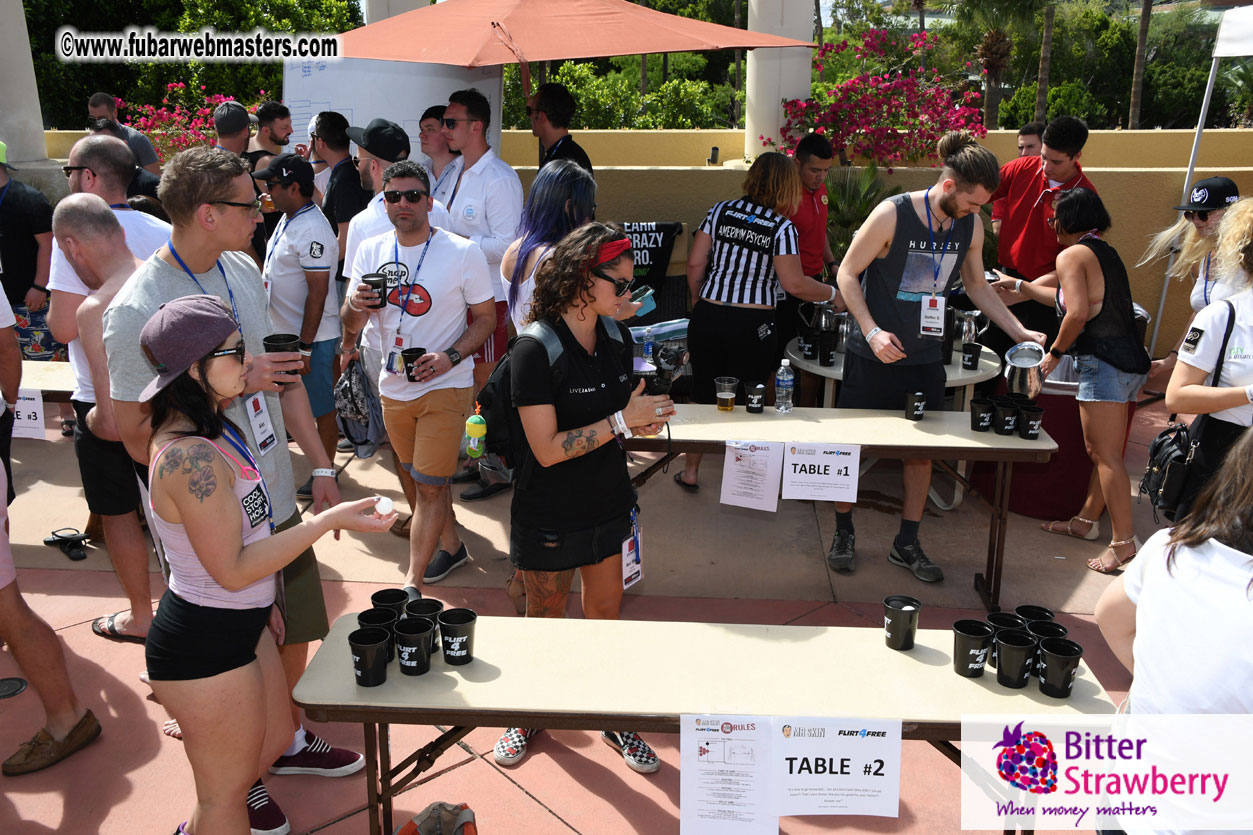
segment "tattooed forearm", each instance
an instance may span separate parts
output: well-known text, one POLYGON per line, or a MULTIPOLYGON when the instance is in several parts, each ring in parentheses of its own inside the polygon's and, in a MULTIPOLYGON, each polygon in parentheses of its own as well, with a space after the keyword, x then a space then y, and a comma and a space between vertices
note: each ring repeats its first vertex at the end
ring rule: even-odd
POLYGON ((596 430, 592 429, 585 430, 577 429, 566 433, 561 445, 564 453, 567 458, 577 457, 593 450, 599 443, 596 430))

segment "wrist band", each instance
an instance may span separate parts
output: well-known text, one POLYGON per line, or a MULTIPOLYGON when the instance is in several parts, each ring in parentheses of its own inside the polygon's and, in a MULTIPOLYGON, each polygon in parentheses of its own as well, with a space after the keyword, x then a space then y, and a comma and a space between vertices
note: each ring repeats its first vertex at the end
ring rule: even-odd
POLYGON ((356 306, 353 301, 354 297, 352 296, 348 296, 347 301, 347 305, 352 311, 357 312, 365 312, 363 309, 356 306))
POLYGON ((875 327, 866 335, 865 340, 869 343, 872 338, 879 333, 882 332, 882 328, 878 327, 875 327))
POLYGON ((1015 285, 1014 290, 1016 293, 1020 293, 1023 282, 1023 279, 1017 279, 1015 285))
POLYGON ((43 293, 47 296, 50 296, 50 291, 48 288, 41 286, 32 284, 32 288, 39 291, 43 293))
POLYGON ((6 401, 5 404, 6 409, 11 412, 16 412, 16 402, 10 403, 6 401))
POLYGON ((1172 355, 1178 356, 1179 355, 1179 351, 1177 349, 1173 349, 1169 352, 1171 356, 1172 355))
POLYGON ((327 477, 336 478, 336 472, 334 468, 314 468, 312 471, 312 477, 316 478, 319 477, 327 477))
POLYGON ((306 357, 312 357, 312 350, 308 350, 300 349, 299 352, 301 356, 306 357))
POLYGON ((624 417, 621 411, 618 411, 613 414, 614 419, 618 426, 621 436, 626 439, 629 439, 633 437, 631 430, 627 425, 624 417))
POLYGON ((839 292, 838 287, 831 285, 831 292, 827 303, 831 303, 835 301, 835 299, 839 292))

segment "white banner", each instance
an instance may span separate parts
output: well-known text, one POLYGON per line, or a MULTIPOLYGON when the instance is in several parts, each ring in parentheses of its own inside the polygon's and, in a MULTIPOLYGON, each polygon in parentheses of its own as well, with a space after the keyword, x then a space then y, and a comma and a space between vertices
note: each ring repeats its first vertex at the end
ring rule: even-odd
POLYGON ((860 447, 855 445, 811 443, 789 443, 785 448, 783 468, 782 498, 786 500, 800 500, 856 502, 859 476, 860 447))

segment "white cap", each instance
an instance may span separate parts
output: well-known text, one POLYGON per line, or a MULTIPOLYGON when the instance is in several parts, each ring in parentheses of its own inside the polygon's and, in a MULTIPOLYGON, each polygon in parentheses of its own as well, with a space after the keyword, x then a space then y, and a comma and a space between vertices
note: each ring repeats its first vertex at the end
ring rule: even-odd
POLYGON ((790 360, 786 358, 782 360, 782 366, 790 366, 790 360))

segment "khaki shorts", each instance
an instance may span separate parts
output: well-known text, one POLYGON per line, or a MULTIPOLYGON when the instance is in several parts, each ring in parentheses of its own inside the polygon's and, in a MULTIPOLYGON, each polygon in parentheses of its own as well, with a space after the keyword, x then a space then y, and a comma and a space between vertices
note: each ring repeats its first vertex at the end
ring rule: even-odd
MULTIPOLYGON (((283 591, 283 609, 285 629, 284 645, 306 643, 324 638, 329 631, 329 622, 316 558, 312 546, 282 569, 283 591)), ((302 519, 298 511, 290 518, 276 525, 276 531, 282 531, 297 525, 302 519)))
POLYGON ((385 427, 391 444, 398 457, 419 484, 447 486, 457 469, 461 440, 465 430, 465 422, 471 410, 472 387, 436 389, 412 401, 396 400, 385 396, 381 397, 385 427))

